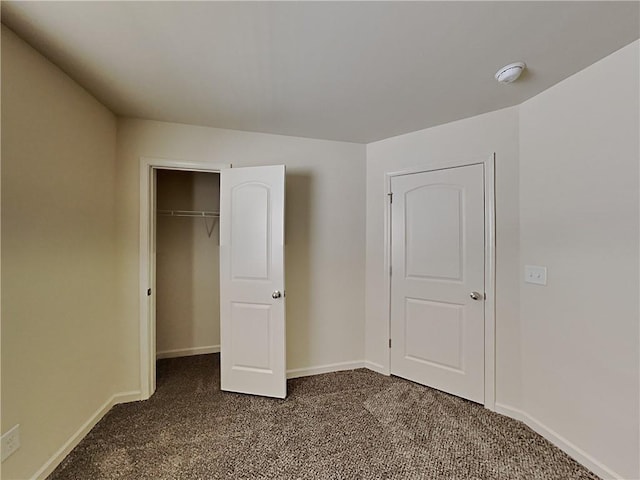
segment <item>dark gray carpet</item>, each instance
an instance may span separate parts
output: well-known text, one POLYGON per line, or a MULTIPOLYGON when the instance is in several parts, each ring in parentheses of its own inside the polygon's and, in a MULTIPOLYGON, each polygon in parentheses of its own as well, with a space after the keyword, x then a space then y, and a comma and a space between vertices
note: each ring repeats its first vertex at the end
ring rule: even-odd
POLYGON ((52 474, 48 479, 337 479, 598 479, 594 475, 521 423, 491 412, 478 405, 398 378, 388 377, 363 369, 291 380, 288 384, 289 395, 286 401, 221 392, 219 388, 219 355, 202 356, 158 361, 157 392, 150 400, 115 406, 52 474))

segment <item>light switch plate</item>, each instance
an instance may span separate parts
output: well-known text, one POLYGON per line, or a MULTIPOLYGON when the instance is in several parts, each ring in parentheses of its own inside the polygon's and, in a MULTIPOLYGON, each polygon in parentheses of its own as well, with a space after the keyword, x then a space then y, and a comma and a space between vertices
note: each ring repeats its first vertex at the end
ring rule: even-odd
POLYGON ((528 283, 540 285, 547 285, 547 267, 541 266, 525 265, 525 282, 528 283))

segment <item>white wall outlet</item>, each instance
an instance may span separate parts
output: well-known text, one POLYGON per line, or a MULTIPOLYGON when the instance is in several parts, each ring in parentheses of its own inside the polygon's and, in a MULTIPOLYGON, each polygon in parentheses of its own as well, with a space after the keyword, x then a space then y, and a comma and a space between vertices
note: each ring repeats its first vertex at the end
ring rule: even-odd
POLYGON ((1 461, 3 462, 20 447, 20 425, 18 424, 2 435, 0 444, 1 456, 1 461))
POLYGON ((547 268, 542 266, 525 265, 525 282, 528 283, 540 285, 546 285, 547 281, 547 268))

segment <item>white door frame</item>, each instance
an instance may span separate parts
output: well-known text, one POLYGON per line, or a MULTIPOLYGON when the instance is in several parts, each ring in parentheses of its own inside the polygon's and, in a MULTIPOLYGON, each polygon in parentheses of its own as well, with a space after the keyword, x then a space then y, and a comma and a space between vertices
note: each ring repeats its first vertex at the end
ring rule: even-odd
MULTIPOLYGON (((485 352, 484 407, 490 410, 495 410, 495 153, 487 157, 468 161, 453 160, 435 165, 385 173, 385 194, 389 195, 391 191, 391 181, 393 177, 473 165, 482 164, 484 168, 484 201, 485 223, 485 287, 486 299, 484 303, 485 331, 484 339, 485 352)), ((386 312, 388 312, 387 333, 387 338, 391 338, 391 279, 389 274, 391 266, 391 205, 388 200, 385 207, 384 230, 385 243, 384 252, 385 289, 386 312)), ((391 350, 388 348, 388 358, 389 374, 391 369, 391 350)))
POLYGON ((153 233, 155 225, 155 220, 153 200, 155 195, 154 170, 176 170, 198 172, 218 173, 225 168, 230 168, 232 164, 213 164, 202 161, 186 161, 147 157, 140 157, 140 193, 139 216, 140 221, 139 236, 139 340, 140 362, 140 382, 141 400, 147 400, 155 391, 156 372, 155 367, 156 357, 155 318, 155 307, 150 306, 150 297, 146 291, 151 287, 155 296, 155 243, 153 233))

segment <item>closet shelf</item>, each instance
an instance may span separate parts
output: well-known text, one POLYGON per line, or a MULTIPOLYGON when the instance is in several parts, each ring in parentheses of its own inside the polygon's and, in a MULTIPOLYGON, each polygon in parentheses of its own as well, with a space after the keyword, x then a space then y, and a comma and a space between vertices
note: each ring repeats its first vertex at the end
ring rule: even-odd
POLYGON ((219 212, 211 211, 202 211, 180 210, 158 210, 157 213, 160 216, 186 217, 194 217, 215 218, 219 218, 219 212))

